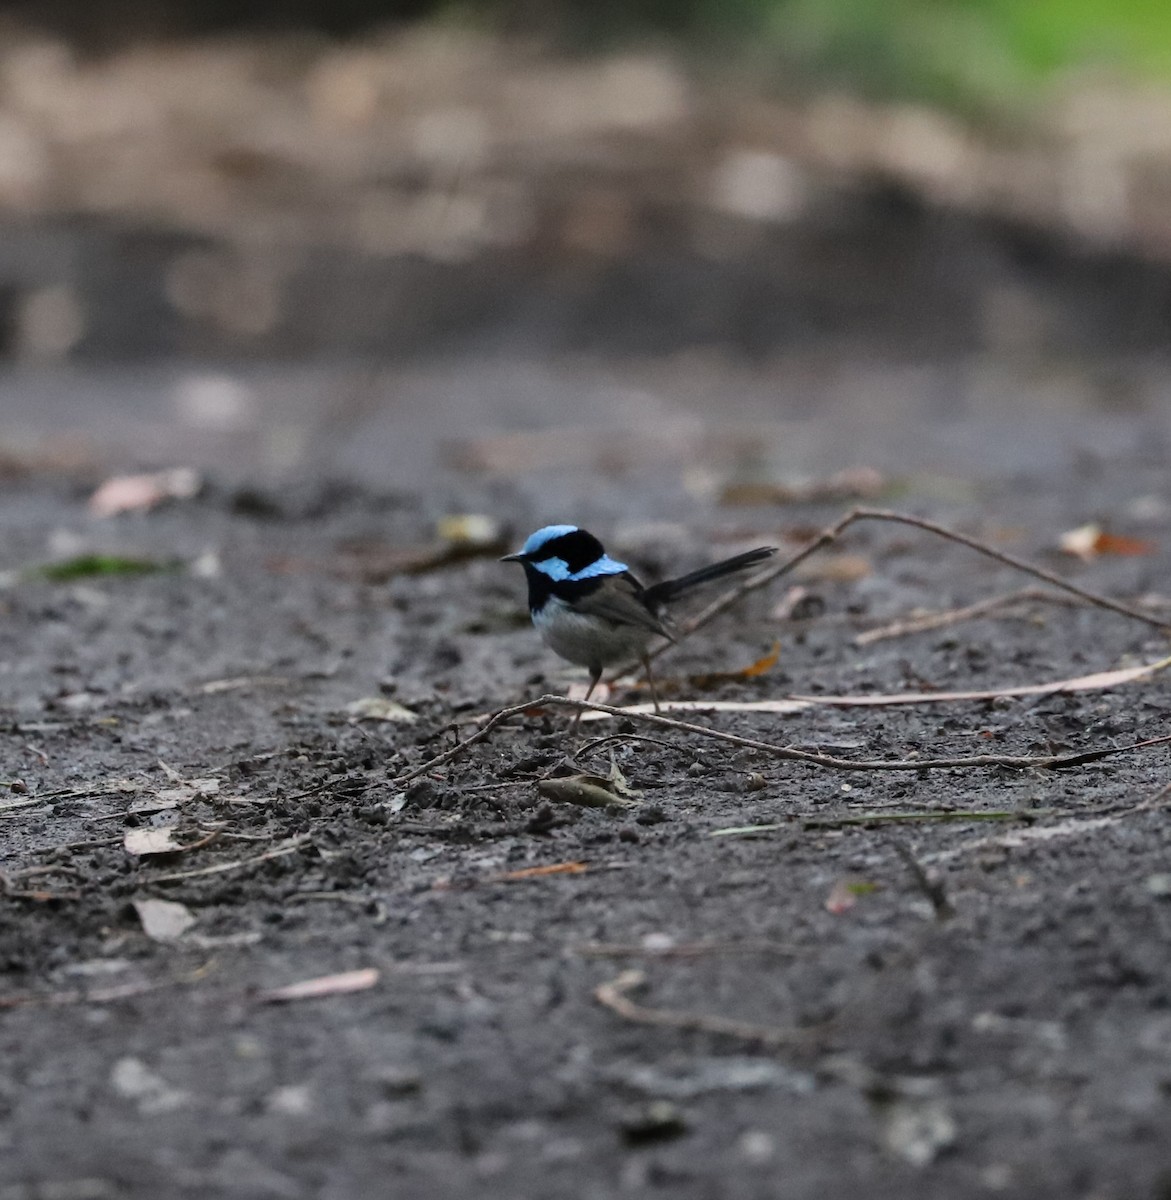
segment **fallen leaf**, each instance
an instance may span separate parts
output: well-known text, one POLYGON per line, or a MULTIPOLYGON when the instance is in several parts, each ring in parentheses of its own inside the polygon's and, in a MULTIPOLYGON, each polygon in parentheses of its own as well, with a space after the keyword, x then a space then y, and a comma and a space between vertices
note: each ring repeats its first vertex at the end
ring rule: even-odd
MULTIPOLYGON (((334 572, 344 578, 356 578, 372 584, 382 583, 398 573, 417 574, 439 569, 474 558, 499 555, 508 548, 501 526, 492 518, 478 514, 446 516, 437 524, 437 539, 427 544, 408 546, 392 546, 378 540, 362 539, 349 541, 339 546, 340 558, 333 563, 334 572)), ((284 571, 314 569, 318 564, 302 560, 287 559, 280 565, 284 571)))
POLYGON ((127 853, 138 856, 147 856, 176 853, 182 851, 183 846, 176 841, 173 827, 143 829, 139 828, 127 829, 124 834, 124 847, 127 853))
POLYGON ((709 687, 728 682, 754 678, 764 675, 774 667, 779 660, 780 650, 780 642, 774 642, 772 651, 745 667, 737 670, 706 673, 690 676, 688 681, 693 687, 709 687))
POLYGON ((203 484, 198 472, 191 468, 173 468, 156 472, 112 477, 101 484, 90 497, 87 508, 93 515, 105 518, 129 512, 146 512, 171 499, 189 499, 197 495, 203 484))
POLYGON ((642 795, 641 791, 632 787, 626 777, 617 764, 613 754, 611 754, 611 768, 608 778, 608 784, 617 795, 629 798, 637 798, 642 795))
POLYGON ((631 1111, 622 1118, 619 1126, 624 1140, 628 1145, 639 1146, 675 1139, 687 1133, 690 1127, 688 1120, 679 1108, 669 1100, 656 1099, 631 1111))
POLYGON ((777 621, 804 620, 821 615, 825 609, 824 599, 803 586, 795 585, 788 588, 769 614, 771 620, 777 621))
POLYGON ((444 542, 458 546, 495 548, 503 540, 503 533, 499 521, 490 516, 482 514, 452 514, 440 518, 437 523, 437 533, 444 542))
POLYGON ((1146 556, 1154 554, 1157 549, 1157 544, 1150 540, 1102 532, 1097 540, 1096 549, 1099 554, 1122 556, 1146 556))
POLYGON ((718 500, 721 504, 733 506, 739 505, 782 504, 818 502, 835 502, 875 498, 889 487, 889 481, 876 469, 865 467, 854 467, 832 474, 824 479, 794 482, 732 483, 724 488, 718 500))
POLYGON ((896 1098, 882 1105, 883 1143, 889 1152, 914 1167, 921 1168, 931 1164, 941 1151, 954 1144, 957 1137, 957 1126, 943 1098, 908 1096, 896 1098))
POLYGON ((635 807, 635 802, 618 795, 611 780, 605 777, 584 774, 573 776, 539 781, 536 786, 539 794, 553 801, 600 809, 627 809, 635 807))
POLYGON ((854 554, 831 554, 808 560, 795 569, 795 577, 804 581, 831 582, 855 582, 868 577, 873 571, 872 563, 866 556, 854 554))
POLYGON ((145 1116, 153 1116, 172 1112, 185 1106, 189 1100, 189 1092, 174 1087, 140 1060, 126 1056, 115 1063, 110 1075, 110 1085, 113 1092, 120 1097, 136 1104, 140 1113, 145 1116))
MULTIPOLYGON (((1171 665, 1171 656, 1154 662, 1063 680, 1011 687, 982 690, 946 692, 915 692, 855 695, 797 695, 782 699, 750 701, 661 701, 660 712, 732 712, 789 715, 820 706, 841 707, 862 707, 944 703, 1105 690, 1152 675, 1171 665)), ((623 706, 619 713, 652 713, 656 711, 652 703, 623 706)), ((613 714, 586 711, 581 714, 581 722, 611 719, 613 714)))
POLYGON ((177 808, 179 802, 174 799, 160 797, 156 798, 147 797, 134 800, 128 805, 126 812, 130 815, 148 815, 163 811, 168 811, 177 808))
MULTIPOLYGON (((620 713, 716 712, 755 712, 779 715, 787 715, 807 711, 815 706, 822 698, 812 697, 799 699, 781 699, 754 701, 676 701, 662 700, 657 710, 653 703, 643 703, 621 707, 620 713)), ((587 710, 582 712, 580 720, 584 722, 613 719, 613 714, 587 710)))
POLYGON ((1106 690, 1153 674, 1171 665, 1171 657, 1155 662, 1058 681, 978 691, 898 693, 882 695, 794 697, 799 700, 840 707, 932 703, 995 699, 1007 697, 1054 694, 1106 690))
POLYGON ((826 911, 836 915, 846 912, 855 906, 859 897, 877 891, 877 885, 868 881, 851 878, 844 878, 835 883, 825 903, 826 911))
POLYGON ((563 874, 578 874, 585 873, 588 869, 588 864, 578 861, 570 861, 554 864, 524 868, 490 877, 492 882, 512 882, 563 874))
MULTIPOLYGON (((590 698, 594 703, 608 704, 613 690, 606 681, 601 679, 590 694, 590 698)), ((575 681, 570 683, 566 690, 567 698, 577 700, 585 700, 589 687, 588 683, 581 681, 575 681)))
POLYGON ((375 696, 360 699, 347 704, 344 709, 352 721, 376 721, 390 723, 414 723, 418 719, 417 714, 395 701, 381 696, 375 696))
POLYGON ((1154 554, 1158 548, 1153 541, 1105 532, 1097 523, 1091 523, 1059 535, 1058 544, 1062 552, 1088 562, 1101 555, 1130 556, 1142 556, 1154 554))
POLYGON ((198 778, 183 782, 180 786, 160 790, 155 794, 160 800, 180 804, 197 797, 208 797, 218 795, 220 791, 221 781, 215 778, 198 778))
POLYGON ((158 899, 145 899, 131 901, 147 936, 156 941, 163 942, 172 942, 177 940, 196 923, 196 918, 186 906, 181 903, 158 899))
POLYGON ((163 570, 172 565, 146 559, 107 554, 96 554, 79 555, 32 569, 31 574, 55 582, 64 582, 96 576, 139 575, 163 570))
POLYGON ((380 978, 380 970, 373 968, 365 968, 310 979, 260 992, 258 998, 263 1002, 277 1003, 320 998, 366 990, 375 986, 380 978))
POLYGON ((200 685, 200 691, 205 694, 215 694, 264 686, 269 687, 283 687, 288 685, 290 681, 283 677, 258 675, 235 677, 210 681, 200 685))

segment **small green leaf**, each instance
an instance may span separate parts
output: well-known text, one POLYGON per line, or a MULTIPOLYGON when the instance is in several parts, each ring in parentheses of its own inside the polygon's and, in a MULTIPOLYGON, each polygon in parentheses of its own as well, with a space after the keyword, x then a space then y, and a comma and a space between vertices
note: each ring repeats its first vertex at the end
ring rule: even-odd
POLYGON ((151 560, 104 554, 86 554, 30 569, 29 575, 57 582, 64 582, 96 576, 140 575, 168 569, 171 565, 151 560))

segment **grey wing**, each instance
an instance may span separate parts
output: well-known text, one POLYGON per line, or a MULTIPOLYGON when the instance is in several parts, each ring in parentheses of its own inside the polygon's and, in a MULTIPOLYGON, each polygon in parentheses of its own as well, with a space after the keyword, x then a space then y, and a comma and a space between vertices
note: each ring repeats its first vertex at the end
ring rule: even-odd
POLYGON ((619 625, 634 625, 669 639, 673 636, 660 619, 646 607, 640 598, 640 586, 632 580, 622 576, 608 578, 603 586, 576 601, 575 606, 579 611, 598 616, 619 625))

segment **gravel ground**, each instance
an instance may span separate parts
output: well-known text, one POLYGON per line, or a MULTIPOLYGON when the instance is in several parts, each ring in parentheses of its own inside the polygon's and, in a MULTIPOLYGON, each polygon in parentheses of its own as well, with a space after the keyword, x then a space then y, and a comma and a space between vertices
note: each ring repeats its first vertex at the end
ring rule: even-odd
MULTIPOLYGON (((471 730, 480 713, 574 683, 527 627, 520 574, 483 553, 424 570, 439 514, 491 512, 505 544, 554 516, 547 486, 453 472, 420 489, 212 481, 196 499, 103 522, 86 515, 79 479, 41 471, 9 479, 0 495, 0 774, 9 789, 0 801, 0 1196, 5 1200, 103 1200, 107 1197, 610 1196, 632 1195, 1166 1198, 1171 1188, 1171 852, 1165 748, 1156 746, 1063 769, 835 772, 628 720, 568 730, 562 713, 533 713, 404 787, 395 779, 471 730), (538 793, 540 777, 613 769, 639 793, 632 808, 584 809, 538 793), (28 568, 99 552, 163 564, 155 572, 48 579, 28 568), (346 972, 315 998, 275 989, 346 972), (135 854, 169 831, 178 852, 135 854), (755 835, 713 834, 762 823, 755 835)), ((672 698, 728 700, 1034 685, 1160 658, 1168 649, 1158 630, 1099 609, 1036 601, 944 629, 857 645, 857 635, 919 608, 938 610, 1007 592, 1031 582, 956 545, 901 527, 870 523, 806 568, 798 620, 778 613, 792 579, 755 594, 660 662, 672 698), (696 679, 759 661, 780 641, 779 663, 754 678, 696 679)), ((939 520, 1111 595, 1164 608, 1171 532, 1167 447, 1134 427, 1127 445, 1001 470, 972 461, 964 479, 907 475, 881 502, 939 520), (1077 561, 1054 552, 1058 535, 1091 519, 1147 540, 1146 553, 1077 561)), ((1104 691, 887 707, 688 714, 711 728, 854 759, 1081 752, 1167 734, 1168 686, 1159 675, 1104 691)), ((843 501, 727 507, 671 469, 607 475, 576 511, 647 578, 766 540, 791 548, 848 507, 843 501)), ((643 693, 616 686, 613 703, 640 702, 643 693)))

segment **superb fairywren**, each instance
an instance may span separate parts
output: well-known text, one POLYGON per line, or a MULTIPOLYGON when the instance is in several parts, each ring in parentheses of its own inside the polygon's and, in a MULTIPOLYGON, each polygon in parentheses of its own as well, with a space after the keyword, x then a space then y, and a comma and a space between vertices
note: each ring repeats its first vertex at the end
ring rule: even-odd
POLYGON ((753 567, 776 552, 776 547, 761 547, 672 579, 645 588, 623 563, 611 558, 595 536, 573 525, 549 525, 531 534, 518 553, 507 555, 500 561, 521 563, 528 582, 528 601, 532 621, 545 643, 562 658, 587 668, 590 678, 587 700, 598 682, 605 666, 638 658, 644 665, 657 710, 658 704, 646 649, 652 636, 673 637, 666 622, 666 605, 695 586, 753 567))

